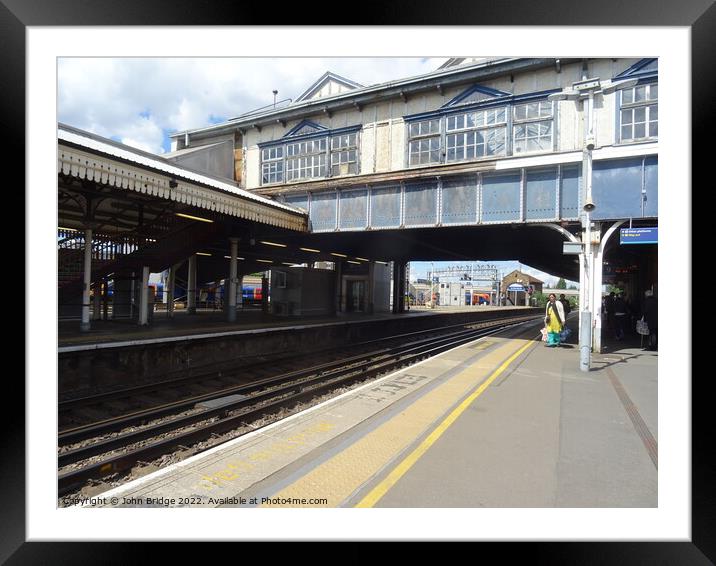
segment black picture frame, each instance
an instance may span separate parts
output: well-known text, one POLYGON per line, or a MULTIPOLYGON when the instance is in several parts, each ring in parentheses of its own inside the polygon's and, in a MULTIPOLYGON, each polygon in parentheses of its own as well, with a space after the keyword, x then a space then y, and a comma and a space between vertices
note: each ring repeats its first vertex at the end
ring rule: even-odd
MULTIPOLYGON (((552 0, 545 2, 515 0, 466 3, 450 1, 437 4, 423 1, 409 3, 368 4, 350 9, 356 14, 350 25, 502 25, 615 26, 686 26, 692 29, 692 150, 693 178, 698 178, 713 158, 706 153, 710 148, 705 134, 711 123, 714 86, 714 63, 711 56, 716 52, 716 7, 711 0, 684 0, 667 4, 663 2, 606 0, 591 4, 552 0)), ((184 0, 156 1, 125 0, 121 2, 66 0, 0 0, 0 55, 5 83, 0 90, 3 132, 6 138, 15 141, 4 151, 6 163, 24 163, 25 137, 25 34, 27 26, 91 25, 259 25, 264 6, 233 2, 184 0)), ((553 542, 512 544, 493 543, 509 562, 523 558, 534 564, 716 564, 716 497, 714 493, 715 468, 709 457, 713 450, 708 374, 693 380, 691 375, 671 375, 673 379, 692 380, 692 534, 690 542, 553 542)), ((9 565, 44 564, 130 564, 169 559, 176 553, 185 553, 184 545, 159 544, 26 542, 25 525, 26 482, 25 477, 25 444, 24 385, 15 372, 6 372, 4 382, 6 393, 3 411, 2 454, 0 461, 0 561, 9 565), (19 410, 14 414, 6 413, 12 405, 19 410)), ((384 552, 370 544, 356 545, 354 549, 340 549, 342 561, 361 563, 374 559, 374 552, 384 552)), ((287 8, 273 15, 271 25, 316 25, 316 21, 303 22, 287 8)), ((272 545, 272 560, 295 555, 295 551, 279 549, 272 545)), ((333 13, 314 5, 313 13, 333 13)), ((331 559, 332 551, 326 559, 308 556, 313 562, 331 559)), ((32 202, 28 202, 24 214, 31 214, 32 202)), ((23 178, 14 186, 25 186, 23 178)), ((686 289, 683 297, 694 296, 686 289)), ((694 306, 688 297, 687 307, 694 306)), ((24 262, 29 260, 26 248, 24 262)))

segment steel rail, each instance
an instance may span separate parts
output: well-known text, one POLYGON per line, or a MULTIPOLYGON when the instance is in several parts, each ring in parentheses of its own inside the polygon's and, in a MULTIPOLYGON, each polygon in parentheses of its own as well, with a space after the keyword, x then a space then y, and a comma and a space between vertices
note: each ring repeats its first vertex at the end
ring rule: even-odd
POLYGON ((313 396, 347 382, 367 379, 375 375, 408 365, 480 338, 529 321, 504 323, 499 326, 456 333, 428 344, 411 345, 393 354, 390 358, 362 366, 353 366, 334 371, 331 375, 318 375, 302 382, 292 384, 284 388, 263 393, 258 396, 199 414, 172 420, 147 430, 138 431, 88 447, 65 453, 57 459, 61 466, 122 446, 126 446, 157 435, 165 431, 179 428, 245 407, 244 411, 169 438, 163 439, 135 449, 59 475, 58 484, 62 495, 84 480, 127 470, 140 461, 149 459, 165 454, 168 450, 205 439, 209 436, 231 430, 250 420, 272 413, 276 409, 284 408, 288 402, 297 402, 308 395, 313 396), (250 407, 263 400, 270 401, 257 407, 250 407), (280 398, 270 402, 279 393, 280 398))
MULTIPOLYGON (((358 355, 313 366, 257 380, 250 383, 232 386, 207 393, 156 406, 116 417, 61 431, 58 435, 58 446, 64 446, 97 436, 118 431, 129 426, 145 423, 150 420, 190 409, 198 403, 237 394, 246 395, 253 393, 258 389, 279 385, 288 381, 299 379, 317 372, 324 372, 353 363, 360 363, 369 358, 391 350, 387 347, 358 355)), ((489 322, 502 324, 510 321, 535 318, 531 315, 526 317, 515 317, 489 322)), ((426 343, 446 335, 436 337, 428 336, 412 344, 426 343)), ((412 332, 397 336, 402 339, 419 334, 425 334, 420 332, 412 332)), ((469 325, 462 324, 445 328, 465 327, 469 325)), ((372 340, 365 343, 384 342, 381 340, 372 340)), ((469 323, 473 326, 477 323, 469 323)))

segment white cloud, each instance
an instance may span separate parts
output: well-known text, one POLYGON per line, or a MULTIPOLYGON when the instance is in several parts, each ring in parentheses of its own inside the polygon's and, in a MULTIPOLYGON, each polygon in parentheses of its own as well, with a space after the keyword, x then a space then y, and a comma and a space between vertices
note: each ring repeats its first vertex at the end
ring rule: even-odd
POLYGON ((158 132, 192 129, 207 126, 218 118, 228 119, 273 102, 273 89, 278 90, 278 100, 297 97, 322 75, 329 70, 366 86, 428 72, 436 69, 445 59, 393 58, 238 58, 60 58, 58 64, 58 121, 104 136, 130 140, 137 147, 157 152, 168 143, 165 134, 157 141, 158 132), (151 125, 140 122, 140 114, 151 115, 151 125))
POLYGON ((156 123, 152 117, 138 117, 137 119, 123 127, 118 134, 124 144, 153 153, 161 153, 164 151, 162 145, 164 135, 161 128, 156 123))

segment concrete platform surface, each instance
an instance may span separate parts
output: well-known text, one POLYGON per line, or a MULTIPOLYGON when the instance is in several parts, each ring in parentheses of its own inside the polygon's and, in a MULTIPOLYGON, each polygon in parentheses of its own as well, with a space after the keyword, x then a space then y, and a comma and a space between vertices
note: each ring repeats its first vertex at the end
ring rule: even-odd
POLYGON ((657 353, 629 347, 593 356, 592 371, 581 373, 576 343, 550 349, 537 340, 538 327, 532 324, 478 340, 377 380, 325 403, 101 495, 105 506, 134 507, 168 506, 289 507, 657 507, 657 353))

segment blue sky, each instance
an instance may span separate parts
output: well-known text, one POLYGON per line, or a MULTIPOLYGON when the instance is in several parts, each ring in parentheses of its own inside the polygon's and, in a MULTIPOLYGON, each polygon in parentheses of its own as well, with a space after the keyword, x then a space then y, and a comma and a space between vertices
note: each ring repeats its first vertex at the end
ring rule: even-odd
MULTIPOLYGON (((295 99, 328 70, 366 86, 430 72, 439 67, 447 58, 108 58, 58 58, 58 121, 155 154, 170 152, 169 134, 222 122, 245 112, 272 104, 274 100, 273 90, 278 90, 277 100, 295 99)), ((556 282, 557 278, 514 261, 492 262, 505 274, 518 268, 548 283, 556 282)), ((430 267, 430 262, 414 262, 411 266, 412 277, 426 277, 430 267)), ((445 266, 451 262, 434 262, 445 266)))

